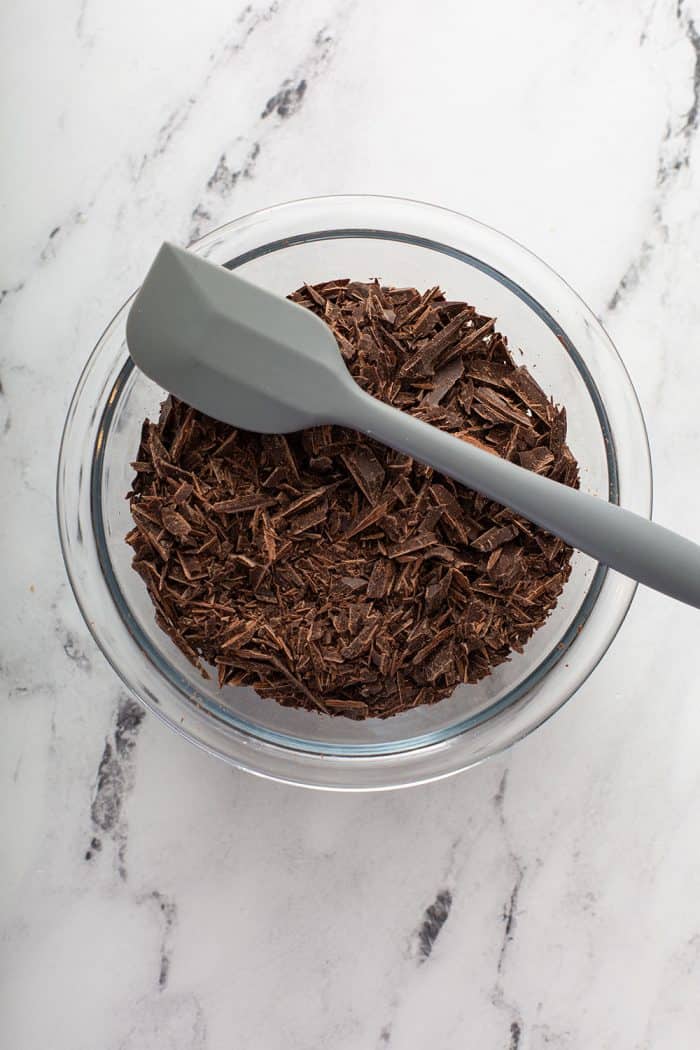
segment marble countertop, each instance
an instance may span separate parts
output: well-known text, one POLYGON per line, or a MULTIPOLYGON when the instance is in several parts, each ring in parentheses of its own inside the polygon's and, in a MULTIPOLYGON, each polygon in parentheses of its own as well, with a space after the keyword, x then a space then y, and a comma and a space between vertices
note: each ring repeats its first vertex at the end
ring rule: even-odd
POLYGON ((700 1026, 700 690, 697 613, 642 590, 609 656, 556 718, 509 753, 443 783, 384 795, 342 796, 293 789, 236 772, 177 738, 128 699, 89 637, 65 580, 54 522, 54 474, 61 426, 78 373, 104 325, 135 286, 164 236, 183 243, 237 214, 285 199, 332 192, 390 193, 446 204, 504 230, 543 256, 578 289, 611 331, 639 391, 653 446, 657 519, 700 540, 698 337, 700 332, 700 0, 432 0, 226 0, 195 3, 25 0, 0 14, 3 150, 0 179, 3 249, 0 261, 0 546, 2 550, 0 798, 0 1023, 3 1044, 16 1050, 326 1050, 591 1050, 680 1050, 698 1045, 700 1026))

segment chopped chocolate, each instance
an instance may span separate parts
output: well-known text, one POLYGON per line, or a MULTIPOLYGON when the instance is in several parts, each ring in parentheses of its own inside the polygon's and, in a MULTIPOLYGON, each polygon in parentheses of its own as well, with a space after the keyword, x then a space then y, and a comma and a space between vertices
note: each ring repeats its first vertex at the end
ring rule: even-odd
POLYGON ((520 464, 533 472, 543 474, 554 462, 554 455, 550 448, 538 446, 530 450, 525 450, 519 453, 520 464))
POLYGON ((354 479, 357 485, 371 504, 376 504, 381 494, 386 471, 370 448, 360 446, 360 447, 341 453, 341 458, 345 466, 354 479))
POLYGON ((210 504, 211 510, 221 513, 230 514, 237 514, 265 507, 269 507, 275 505, 276 500, 255 494, 238 498, 222 500, 210 504))
POLYGON ((425 395, 424 402, 433 405, 438 405, 445 396, 454 386, 463 374, 464 368, 463 360, 457 357, 454 361, 447 365, 434 376, 432 389, 425 395))
MULTIPOLYGON (((158 624, 205 677, 213 667, 221 687, 240 684, 287 705, 350 718, 385 717, 450 696, 459 682, 475 683, 521 648, 551 612, 569 576, 571 550, 564 543, 497 504, 405 456, 352 431, 330 424, 288 436, 252 434, 213 420, 174 398, 167 398, 157 423, 145 421, 129 498, 134 525, 126 539, 134 550, 133 564, 151 595, 158 624)), ((353 376, 365 391, 482 449, 576 488, 578 467, 566 443, 566 412, 555 406, 524 367, 516 367, 502 335, 468 303, 447 300, 437 286, 423 293, 340 279, 302 288, 289 297, 326 321, 353 376)))

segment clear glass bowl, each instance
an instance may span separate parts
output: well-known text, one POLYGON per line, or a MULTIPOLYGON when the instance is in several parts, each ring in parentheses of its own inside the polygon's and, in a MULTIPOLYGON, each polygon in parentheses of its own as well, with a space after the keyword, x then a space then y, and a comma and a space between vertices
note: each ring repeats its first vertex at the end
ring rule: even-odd
MULTIPOLYGON (((428 781, 459 771, 512 744, 546 720, 573 694, 600 660, 623 621, 635 591, 634 583, 576 553, 572 575, 554 613, 520 653, 477 685, 460 686, 450 699, 383 720, 355 721, 282 707, 247 688, 218 687, 204 680, 156 625, 146 587, 130 566, 131 550, 123 540, 131 524, 127 500, 143 418, 156 414, 164 393, 132 365, 125 342, 126 303, 101 337, 82 374, 69 409, 60 454, 57 487, 59 526, 66 567, 78 602, 94 638, 125 685, 146 706, 185 737, 236 766, 283 781, 324 788, 352 790, 383 789, 428 781)), ((499 326, 544 389, 569 412, 569 443, 580 464, 583 489, 644 515, 651 513, 651 473, 646 432, 638 401, 624 366, 598 320, 560 277, 518 243, 464 216, 424 204, 392 198, 349 196, 302 200, 251 214, 221 227, 191 246, 193 250, 282 295, 306 281, 313 283, 341 276, 423 288, 439 283, 449 298, 472 301, 480 312, 497 316, 499 326)))

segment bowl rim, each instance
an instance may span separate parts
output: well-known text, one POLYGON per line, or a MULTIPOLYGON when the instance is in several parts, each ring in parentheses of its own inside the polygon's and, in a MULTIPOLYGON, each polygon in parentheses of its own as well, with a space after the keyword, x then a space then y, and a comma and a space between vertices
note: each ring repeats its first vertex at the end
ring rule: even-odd
MULTIPOLYGON (((163 710, 155 696, 141 694, 110 650, 91 614, 83 583, 72 563, 65 489, 65 467, 72 426, 81 397, 109 337, 128 309, 133 295, 126 300, 103 331, 80 375, 66 418, 61 441, 56 485, 59 534, 64 562, 76 600, 96 643, 129 691, 174 730, 212 754, 255 774, 286 782, 334 790, 380 790, 426 782, 448 776, 512 745, 551 717, 585 681, 615 639, 636 591, 636 584, 598 565, 574 622, 580 632, 579 615, 588 602, 590 606, 580 623, 587 622, 607 582, 619 591, 617 612, 594 658, 547 707, 498 734, 498 739, 486 740, 470 754, 458 754, 455 746, 480 729, 480 724, 459 726, 447 739, 387 754, 332 754, 296 749, 234 729, 240 746, 231 751, 231 726, 225 727, 226 740, 216 740, 200 725, 183 725, 163 710)), ((370 195, 334 195, 304 198, 249 212, 212 230, 189 246, 202 252, 223 234, 228 235, 275 218, 310 209, 398 208, 406 222, 418 208, 423 219, 442 218, 518 254, 535 267, 581 312, 618 365, 639 432, 645 480, 648 490, 644 513, 651 514, 652 476, 648 438, 638 397, 622 360, 604 328, 573 289, 556 272, 522 244, 477 220, 440 206, 390 196, 370 195)), ((256 251, 243 253, 223 264, 231 268, 262 254, 298 243, 319 240, 319 233, 337 237, 374 235, 421 245, 421 237, 382 227, 357 226, 311 231, 275 241, 266 237, 256 251)), ((502 281, 541 316, 545 312, 572 358, 581 354, 549 311, 522 286, 501 272, 502 281)), ((429 239, 425 247, 447 251, 463 262, 470 262, 494 276, 493 267, 451 245, 429 239)), ((616 501, 616 458, 614 447, 608 449, 610 496, 616 501)), ((480 722, 492 728, 497 714, 489 706, 480 722)), ((101 405, 100 426, 110 404, 101 405)), ((605 418, 605 404, 593 382, 605 418)), ((545 678, 552 669, 548 666, 538 678, 545 678)), ((90 484, 92 501, 94 497, 92 470, 90 484)), ((204 716, 197 710, 195 722, 204 716)), ((97 458, 92 448, 92 467, 97 458)), ((566 651, 578 641, 574 637, 566 651)), ((611 439, 615 434, 608 423, 611 439)))

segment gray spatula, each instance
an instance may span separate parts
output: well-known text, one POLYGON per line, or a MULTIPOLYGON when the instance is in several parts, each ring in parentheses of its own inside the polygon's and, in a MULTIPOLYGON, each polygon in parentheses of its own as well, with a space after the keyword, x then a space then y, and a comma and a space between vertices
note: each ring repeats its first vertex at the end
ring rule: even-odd
POLYGON ((619 572, 695 607, 700 607, 700 547, 685 538, 619 507, 560 484, 486 452, 375 399, 361 390, 346 368, 330 329, 310 312, 168 242, 162 246, 132 306, 127 323, 127 345, 136 364, 159 385, 210 416, 248 430, 266 433, 286 433, 328 422, 350 427, 433 467, 461 483, 506 506, 619 572))

